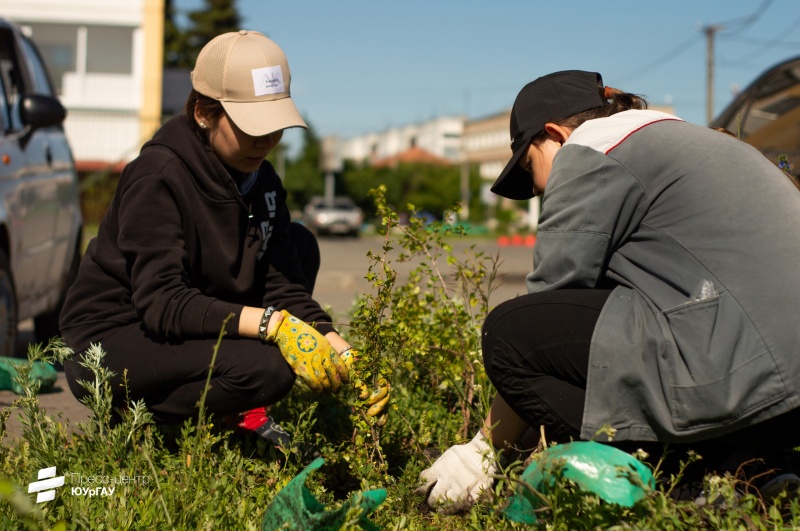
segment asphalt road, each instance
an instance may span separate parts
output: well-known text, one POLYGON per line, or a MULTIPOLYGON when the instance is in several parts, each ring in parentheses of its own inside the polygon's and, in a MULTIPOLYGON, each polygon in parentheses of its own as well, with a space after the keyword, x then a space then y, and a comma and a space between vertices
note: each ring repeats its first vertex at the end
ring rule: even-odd
MULTIPOLYGON (((374 287, 364 278, 372 262, 367 256, 369 250, 382 255, 383 238, 376 236, 364 236, 360 238, 319 238, 322 263, 314 295, 317 301, 330 309, 335 323, 345 322, 347 314, 358 294, 371 293, 374 287)), ((495 306, 506 300, 525 293, 524 277, 532 268, 532 248, 524 245, 501 246, 496 240, 469 238, 453 240, 453 255, 461 260, 466 257, 465 250, 474 245, 474 250, 497 258, 498 266, 495 288, 490 296, 490 305, 495 306)), ((52 392, 39 395, 40 403, 50 417, 57 421, 68 424, 69 429, 74 431, 76 422, 88 418, 88 410, 73 397, 66 383, 63 372, 59 372, 58 379, 52 392)), ((18 354, 24 356, 29 342, 33 341, 32 323, 28 321, 20 323, 18 354)), ((398 282, 402 282, 403 276, 419 263, 404 264, 396 262, 397 249, 386 255, 399 275, 398 282)), ((15 411, 7 424, 7 437, 18 437, 21 433, 20 419, 15 411)), ((17 397, 12 391, 0 391, 0 408, 9 407, 17 397)), ((443 264, 441 271, 445 276, 448 272, 447 266, 443 264)))
MULTIPOLYGON (((332 317, 336 320, 345 316, 359 294, 373 293, 373 287, 365 278, 372 261, 366 256, 369 250, 376 254, 382 254, 383 238, 376 236, 357 238, 320 238, 320 245, 322 263, 317 281, 314 295, 317 301, 324 305, 330 305, 333 312, 332 317)), ((474 238, 453 239, 453 255, 459 259, 466 259, 465 251, 474 244, 474 252, 482 252, 486 255, 493 256, 499 255, 499 279, 495 281, 495 288, 490 297, 490 304, 494 305, 525 292, 524 275, 530 271, 532 264, 532 249, 523 245, 501 247, 495 240, 474 238)), ((418 266, 420 262, 403 263, 397 262, 398 248, 388 252, 387 258, 401 277, 414 267, 418 266)), ((444 276, 449 272, 446 262, 439 267, 444 276)))

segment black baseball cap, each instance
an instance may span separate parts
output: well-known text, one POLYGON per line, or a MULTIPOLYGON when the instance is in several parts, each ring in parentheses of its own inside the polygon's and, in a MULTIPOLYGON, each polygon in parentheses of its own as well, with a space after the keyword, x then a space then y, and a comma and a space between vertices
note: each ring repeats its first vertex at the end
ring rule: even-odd
POLYGON ((543 131, 546 123, 557 122, 582 112, 605 104, 602 94, 603 82, 600 73, 574 70, 551 73, 537 79, 524 86, 517 96, 511 111, 510 128, 512 157, 490 190, 501 196, 517 200, 531 199, 534 195, 530 175, 518 166, 518 162, 528 148, 532 139, 543 131))

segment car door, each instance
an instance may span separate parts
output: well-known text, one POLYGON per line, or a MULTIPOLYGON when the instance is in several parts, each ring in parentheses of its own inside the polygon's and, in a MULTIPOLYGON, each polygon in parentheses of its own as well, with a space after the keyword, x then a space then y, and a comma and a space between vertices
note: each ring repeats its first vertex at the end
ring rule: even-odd
POLYGON ((5 95, 5 113, 9 121, 5 124, 2 160, 3 171, 0 175, 0 205, 6 217, 11 267, 15 281, 20 319, 29 316, 31 305, 36 306, 37 299, 46 295, 52 282, 51 273, 54 242, 54 230, 58 214, 58 187, 52 177, 52 151, 46 130, 35 131, 24 144, 21 140, 23 129, 19 114, 18 103, 23 94, 34 92, 28 67, 22 56, 19 48, 20 38, 10 27, 0 27, 0 77, 5 95))
MULTIPOLYGON (((48 207, 53 222, 51 235, 50 250, 47 258, 50 268, 49 272, 46 276, 47 283, 42 286, 46 294, 48 310, 53 307, 63 289, 62 283, 68 274, 72 262, 71 258, 76 251, 76 246, 81 228, 81 217, 78 184, 72 152, 62 127, 54 126, 37 130, 34 136, 41 143, 37 153, 42 154, 47 165, 44 178, 48 183, 48 190, 46 197, 50 202, 48 207)), ((22 45, 31 76, 32 92, 55 97, 55 91, 42 59, 33 43, 23 35, 22 45)))

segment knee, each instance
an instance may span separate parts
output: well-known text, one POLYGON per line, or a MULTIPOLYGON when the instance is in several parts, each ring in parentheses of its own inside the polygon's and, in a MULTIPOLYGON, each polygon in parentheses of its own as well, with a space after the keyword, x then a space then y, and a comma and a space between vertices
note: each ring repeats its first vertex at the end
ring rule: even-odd
POLYGON ((508 313, 509 309, 507 304, 511 301, 506 301, 498 306, 489 313, 483 324, 481 332, 481 344, 484 364, 487 374, 492 380, 493 376, 492 368, 495 357, 502 356, 508 351, 508 346, 504 339, 508 332, 505 328, 506 322, 504 318, 508 313))
POLYGON ((249 398, 257 405, 269 405, 288 395, 294 384, 296 376, 289 366, 285 363, 275 363, 270 361, 268 356, 263 356, 264 363, 242 363, 237 367, 222 374, 217 381, 219 385, 229 393, 249 398))
MULTIPOLYGON (((64 361, 64 368, 65 378, 69 388, 75 398, 81 400, 89 394, 86 389, 77 382, 82 381, 91 381, 95 378, 90 372, 81 366, 78 362, 73 359, 68 359, 64 361)), ((80 357, 79 353, 76 357, 80 357)))
POLYGON ((482 341, 492 340, 512 332, 523 323, 527 326, 534 324, 527 321, 521 313, 524 308, 520 306, 518 299, 510 299, 500 304, 488 313, 482 327, 482 341))

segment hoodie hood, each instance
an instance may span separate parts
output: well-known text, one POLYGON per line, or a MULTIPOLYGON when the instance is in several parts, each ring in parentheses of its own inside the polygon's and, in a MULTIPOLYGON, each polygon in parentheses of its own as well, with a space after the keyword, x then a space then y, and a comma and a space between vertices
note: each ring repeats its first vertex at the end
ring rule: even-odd
MULTIPOLYGON (((141 153, 151 150, 167 149, 183 163, 194 178, 193 183, 202 194, 215 201, 230 201, 240 197, 236 183, 209 145, 201 140, 191 128, 186 115, 178 115, 166 122, 156 133, 151 140, 143 145, 141 153)), ((272 173, 271 165, 265 163, 258 172, 264 172, 266 167, 272 173)))

